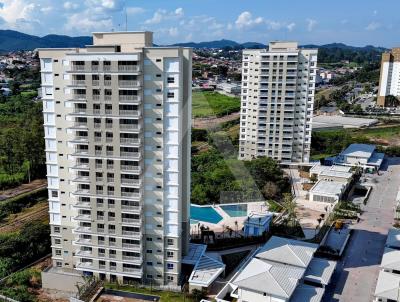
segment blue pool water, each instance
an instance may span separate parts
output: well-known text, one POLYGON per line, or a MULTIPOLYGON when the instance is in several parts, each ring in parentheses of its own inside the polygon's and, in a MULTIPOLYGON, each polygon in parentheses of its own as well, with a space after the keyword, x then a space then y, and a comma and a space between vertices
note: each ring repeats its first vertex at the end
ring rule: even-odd
POLYGON ((235 205, 221 205, 220 208, 226 212, 230 217, 240 217, 247 216, 247 204, 239 204, 235 205))
POLYGON ((217 213, 212 207, 202 207, 191 205, 190 207, 190 211, 191 221, 202 221, 210 223, 216 224, 222 220, 222 216, 217 213))

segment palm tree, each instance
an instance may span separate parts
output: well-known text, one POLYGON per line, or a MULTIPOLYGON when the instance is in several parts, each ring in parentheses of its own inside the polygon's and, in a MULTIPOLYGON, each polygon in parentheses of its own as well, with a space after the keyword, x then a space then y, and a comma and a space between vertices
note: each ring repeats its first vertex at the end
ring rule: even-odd
POLYGON ((283 206, 287 214, 288 219, 287 220, 289 225, 293 227, 294 227, 296 220, 296 204, 295 200, 292 195, 293 194, 287 193, 285 193, 283 199, 283 206))

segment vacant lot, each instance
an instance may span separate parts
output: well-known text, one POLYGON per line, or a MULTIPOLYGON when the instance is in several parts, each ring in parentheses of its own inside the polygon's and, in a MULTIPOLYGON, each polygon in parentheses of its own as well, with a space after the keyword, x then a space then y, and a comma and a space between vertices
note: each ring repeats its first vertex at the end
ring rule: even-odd
POLYGON ((219 117, 230 114, 234 112, 238 112, 240 109, 240 99, 235 97, 231 97, 214 92, 194 92, 192 98, 192 114, 194 118, 203 117, 219 117))

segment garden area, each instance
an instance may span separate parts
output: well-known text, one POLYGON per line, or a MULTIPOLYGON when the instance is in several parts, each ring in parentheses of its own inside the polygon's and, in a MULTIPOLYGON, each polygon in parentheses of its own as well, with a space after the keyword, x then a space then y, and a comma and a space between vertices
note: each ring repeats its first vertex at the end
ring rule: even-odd
POLYGON ((212 117, 214 116, 219 117, 230 114, 234 112, 238 112, 240 109, 240 99, 236 97, 232 97, 221 94, 217 92, 193 92, 192 97, 192 115, 194 118, 207 117, 212 117))

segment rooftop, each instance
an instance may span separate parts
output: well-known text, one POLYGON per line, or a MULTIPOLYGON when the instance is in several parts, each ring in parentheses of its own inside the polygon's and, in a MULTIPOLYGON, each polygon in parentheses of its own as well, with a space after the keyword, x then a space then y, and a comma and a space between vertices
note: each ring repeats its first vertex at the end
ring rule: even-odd
POLYGON ((330 126, 334 127, 338 127, 339 125, 345 128, 358 128, 370 126, 378 123, 377 119, 358 118, 350 117, 346 117, 338 115, 324 116, 326 115, 321 115, 317 116, 313 116, 313 128, 315 123, 316 124, 320 126, 325 125, 325 127, 329 127, 330 126))
POLYGON ((318 245, 316 244, 274 236, 272 236, 268 242, 262 247, 256 257, 260 259, 272 261, 287 264, 293 265, 299 267, 306 268, 310 263, 314 253, 317 249, 318 245))
POLYGON ((196 264, 189 278, 189 283, 192 285, 200 285, 204 287, 210 286, 219 275, 225 270, 225 266, 222 262, 212 258, 207 255, 203 255, 199 261, 196 264))
POLYGON ((374 145, 366 144, 352 144, 346 148, 341 154, 343 156, 347 156, 361 158, 370 158, 375 150, 376 147, 374 145))
POLYGON ((290 266, 283 264, 254 258, 250 262, 233 283, 239 287, 249 289, 257 292, 268 293, 268 294, 285 298, 290 298, 296 288, 298 281, 304 273, 305 269, 298 267, 290 266))
POLYGON ((321 301, 324 294, 324 288, 321 288, 308 285, 304 284, 300 284, 302 285, 297 286, 296 290, 295 290, 291 299, 290 298, 290 302, 319 302, 321 301))
POLYGON ((207 246, 202 244, 198 244, 190 243, 189 246, 189 250, 187 254, 184 257, 182 261, 185 264, 189 264, 194 265, 198 262, 205 252, 207 248, 207 246))
POLYGON ((248 219, 246 219, 244 223, 247 224, 253 224, 262 225, 272 219, 273 215, 272 213, 251 213, 248 215, 248 219))
POLYGON ((384 251, 381 263, 381 268, 393 270, 400 270, 400 250, 398 250, 390 248, 385 248, 384 251))
POLYGON ((304 278, 305 279, 312 282, 318 283, 324 285, 328 285, 336 267, 336 262, 325 259, 319 258, 313 258, 308 267, 305 273, 304 278))
POLYGON ((389 229, 386 242, 386 247, 399 249, 400 247, 400 229, 392 228, 393 229, 389 229))
POLYGON ((346 185, 343 183, 332 181, 320 180, 311 188, 310 192, 314 194, 331 195, 332 195, 336 196, 341 194, 343 189, 346 185))
POLYGON ((383 271, 380 271, 379 274, 377 283, 375 291, 375 296, 378 297, 387 299, 391 299, 393 301, 398 301, 399 293, 400 275, 387 272, 383 271))

